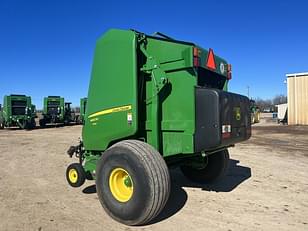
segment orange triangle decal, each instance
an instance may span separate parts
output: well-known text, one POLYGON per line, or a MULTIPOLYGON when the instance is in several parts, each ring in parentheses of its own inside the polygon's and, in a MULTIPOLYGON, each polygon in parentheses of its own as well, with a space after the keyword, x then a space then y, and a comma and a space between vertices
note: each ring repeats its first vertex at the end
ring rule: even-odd
POLYGON ((210 48, 208 53, 207 62, 206 66, 211 69, 216 69, 216 65, 215 61, 214 54, 213 50, 210 48))

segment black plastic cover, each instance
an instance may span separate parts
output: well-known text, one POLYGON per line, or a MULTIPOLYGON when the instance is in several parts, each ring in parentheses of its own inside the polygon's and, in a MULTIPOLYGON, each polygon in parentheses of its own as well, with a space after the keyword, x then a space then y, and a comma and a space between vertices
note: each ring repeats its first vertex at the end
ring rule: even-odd
POLYGON ((204 88, 197 87, 195 91, 195 105, 196 115, 195 140, 195 152, 207 151, 208 150, 213 150, 224 147, 249 139, 251 135, 250 105, 249 99, 245 96, 216 89, 204 88), (223 135, 222 126, 230 126, 231 132, 223 135))

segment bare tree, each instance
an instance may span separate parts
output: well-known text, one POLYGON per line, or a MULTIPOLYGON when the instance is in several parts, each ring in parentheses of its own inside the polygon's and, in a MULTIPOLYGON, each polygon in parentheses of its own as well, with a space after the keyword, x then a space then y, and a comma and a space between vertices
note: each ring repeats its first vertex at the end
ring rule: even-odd
POLYGON ((257 98, 255 101, 257 106, 259 107, 261 111, 267 110, 271 110, 273 107, 272 100, 268 99, 265 100, 260 98, 257 98))
POLYGON ((256 104, 260 109, 262 111, 268 111, 273 112, 277 110, 278 109, 274 106, 278 104, 287 103, 287 96, 280 94, 281 95, 277 95, 271 99, 266 99, 256 98, 255 100, 256 104))
POLYGON ((282 94, 278 95, 276 95, 273 99, 273 101, 272 99, 274 105, 280 104, 287 103, 287 96, 286 96, 282 94))

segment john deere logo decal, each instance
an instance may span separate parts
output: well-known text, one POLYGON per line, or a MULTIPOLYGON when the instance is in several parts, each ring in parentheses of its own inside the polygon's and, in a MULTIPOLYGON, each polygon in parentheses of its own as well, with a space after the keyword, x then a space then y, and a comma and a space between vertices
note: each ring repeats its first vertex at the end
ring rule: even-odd
POLYGON ((241 121, 241 114, 240 107, 234 107, 235 119, 239 121, 240 119, 241 121))

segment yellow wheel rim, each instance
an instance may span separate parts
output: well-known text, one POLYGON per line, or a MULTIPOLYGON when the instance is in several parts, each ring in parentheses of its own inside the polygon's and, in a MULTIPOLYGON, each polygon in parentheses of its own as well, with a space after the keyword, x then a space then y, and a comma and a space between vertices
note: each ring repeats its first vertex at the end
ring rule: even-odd
POLYGON ((76 169, 70 169, 69 172, 68 176, 69 174, 69 179, 71 183, 76 183, 78 179, 78 173, 76 169))
POLYGON ((109 177, 109 187, 114 198, 119 201, 122 202, 126 202, 131 199, 131 198, 133 194, 133 182, 130 176, 127 171, 122 168, 115 168, 111 173, 109 177))

